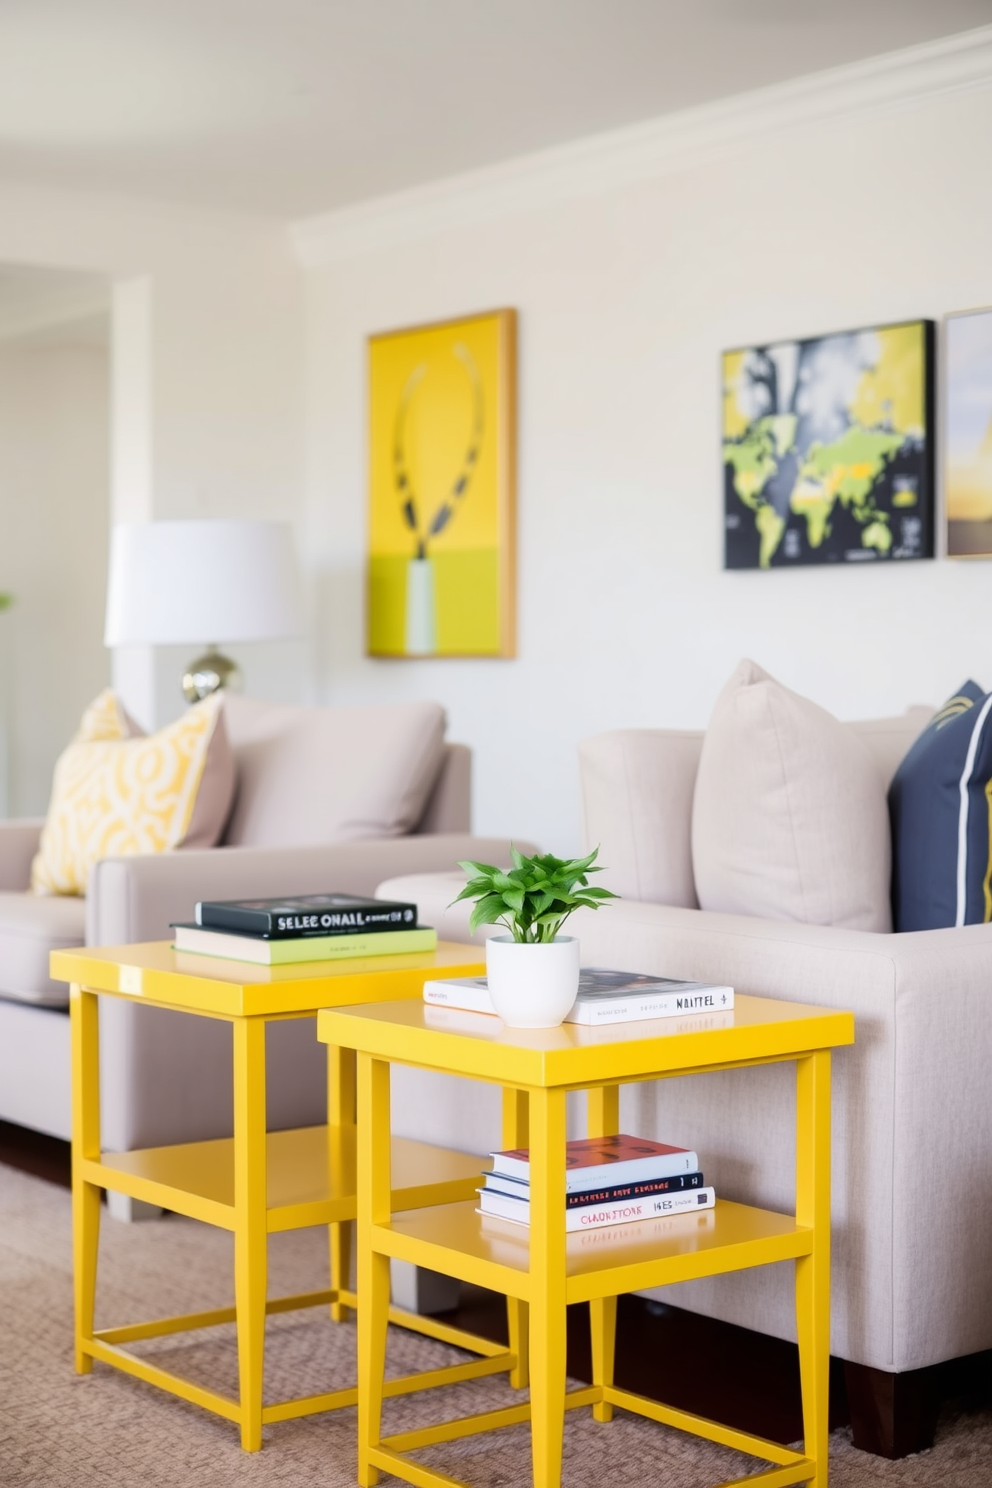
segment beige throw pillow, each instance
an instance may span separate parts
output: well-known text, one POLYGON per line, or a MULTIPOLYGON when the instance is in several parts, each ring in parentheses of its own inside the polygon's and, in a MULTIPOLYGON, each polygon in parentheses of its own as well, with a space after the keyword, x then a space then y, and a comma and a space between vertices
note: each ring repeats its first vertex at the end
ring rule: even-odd
POLYGON ((231 804, 235 785, 233 756, 228 744, 220 698, 216 695, 190 708, 180 719, 150 736, 141 735, 109 688, 85 711, 77 734, 56 763, 51 802, 30 878, 33 890, 43 894, 83 894, 92 864, 103 858, 215 845, 221 835, 231 804))
POLYGON ((444 758, 445 712, 437 702, 425 701, 392 704, 314 707, 271 704, 232 693, 225 702, 225 718, 237 769, 238 788, 225 839, 227 846, 299 846, 398 836, 413 830, 420 818, 444 758))
POLYGON ((782 686, 751 661, 742 661, 718 698, 703 744, 695 788, 692 835, 694 877, 702 909, 873 931, 890 931, 890 830, 884 783, 876 762, 858 735, 817 705, 782 686))

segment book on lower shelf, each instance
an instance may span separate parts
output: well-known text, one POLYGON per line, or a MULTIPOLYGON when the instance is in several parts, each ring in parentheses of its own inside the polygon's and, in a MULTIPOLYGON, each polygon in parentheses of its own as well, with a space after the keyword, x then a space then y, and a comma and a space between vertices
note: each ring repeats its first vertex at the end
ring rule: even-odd
MULTIPOLYGON (((590 1026, 726 1011, 734 1007, 734 990, 728 985, 683 980, 591 967, 580 970, 576 1001, 564 1021, 590 1026)), ((433 979, 425 983, 423 995, 426 1003, 495 1015, 485 976, 433 979)))
POLYGON ((417 927, 417 906, 409 902, 376 899, 338 892, 311 895, 219 901, 198 901, 193 917, 197 926, 267 937, 293 939, 305 936, 351 935, 409 930, 417 927))
MULTIPOLYGON (((713 1208, 715 1204, 715 1190, 706 1186, 678 1192, 622 1200, 618 1202, 565 1209, 565 1228, 568 1233, 628 1224, 637 1221, 713 1208)), ((478 1213, 503 1219, 515 1224, 526 1226, 530 1224, 530 1197, 514 1197, 485 1188, 479 1191, 478 1213)))
POLYGON ((211 957, 241 961, 264 966, 292 965, 310 962, 429 952, 437 948, 437 931, 431 927, 422 927, 355 934, 323 936, 308 935, 290 939, 272 939, 261 936, 210 929, 196 924, 175 923, 171 926, 174 935, 173 944, 176 950, 211 957))
MULTIPOLYGON (((566 1192, 573 1192, 699 1172, 700 1167, 695 1151, 624 1134, 569 1140, 566 1145, 566 1192)), ((493 1173, 530 1182, 529 1149, 509 1149, 491 1153, 493 1173)))
MULTIPOLYGON (((610 1205, 630 1200, 638 1200, 662 1194, 680 1192, 705 1187, 703 1173, 697 1172, 609 1185, 586 1190, 574 1190, 566 1192, 566 1209, 581 1208, 593 1205, 610 1205)), ((483 1174, 485 1190, 513 1198, 529 1198, 529 1183, 524 1180, 485 1170, 483 1174)))

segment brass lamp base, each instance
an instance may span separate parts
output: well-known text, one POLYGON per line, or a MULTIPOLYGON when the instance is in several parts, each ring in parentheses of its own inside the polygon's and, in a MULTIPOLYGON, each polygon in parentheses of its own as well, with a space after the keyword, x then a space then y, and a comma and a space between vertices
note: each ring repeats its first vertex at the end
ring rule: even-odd
POLYGON ((207 652, 189 665, 182 678, 182 690, 187 701, 192 704, 222 689, 240 691, 243 684, 242 672, 236 662, 222 655, 213 647, 209 647, 207 652))

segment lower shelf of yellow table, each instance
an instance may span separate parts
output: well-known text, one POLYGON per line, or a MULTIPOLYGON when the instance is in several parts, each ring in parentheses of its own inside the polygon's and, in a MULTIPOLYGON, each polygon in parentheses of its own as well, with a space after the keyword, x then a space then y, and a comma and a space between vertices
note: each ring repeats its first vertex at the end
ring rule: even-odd
MULTIPOLYGON (((812 1230, 796 1223, 793 1217, 723 1200, 709 1211, 661 1217, 567 1236, 567 1303, 574 1303, 799 1257, 812 1252, 812 1230)), ((456 1202, 394 1214, 389 1223, 373 1226, 372 1245, 381 1253, 530 1301, 529 1228, 477 1213, 474 1201, 456 1202)))
MULTIPOLYGON (((85 1181, 230 1230, 234 1230, 234 1139, 219 1139, 112 1154, 83 1162, 81 1176, 85 1181)), ((332 1159, 349 1172, 354 1173, 354 1127, 333 1132, 327 1125, 268 1133, 266 1141, 267 1187, 267 1228, 271 1232, 349 1220, 355 1216, 355 1192, 333 1195, 331 1189, 332 1159)), ((478 1186, 485 1159, 402 1138, 392 1138, 393 1206, 399 1210, 469 1198, 478 1186)))

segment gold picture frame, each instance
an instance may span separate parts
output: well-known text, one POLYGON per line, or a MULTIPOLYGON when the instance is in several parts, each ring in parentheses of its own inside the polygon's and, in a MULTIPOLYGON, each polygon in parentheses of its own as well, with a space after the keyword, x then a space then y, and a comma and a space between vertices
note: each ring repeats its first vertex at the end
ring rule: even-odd
POLYGON ((944 331, 944 448, 946 548, 948 558, 992 558, 992 307, 981 307, 946 315, 944 331))
POLYGON ((516 459, 516 311, 502 309, 370 336, 368 344, 369 407, 367 655, 384 657, 511 657, 516 654, 515 595, 516 459))

